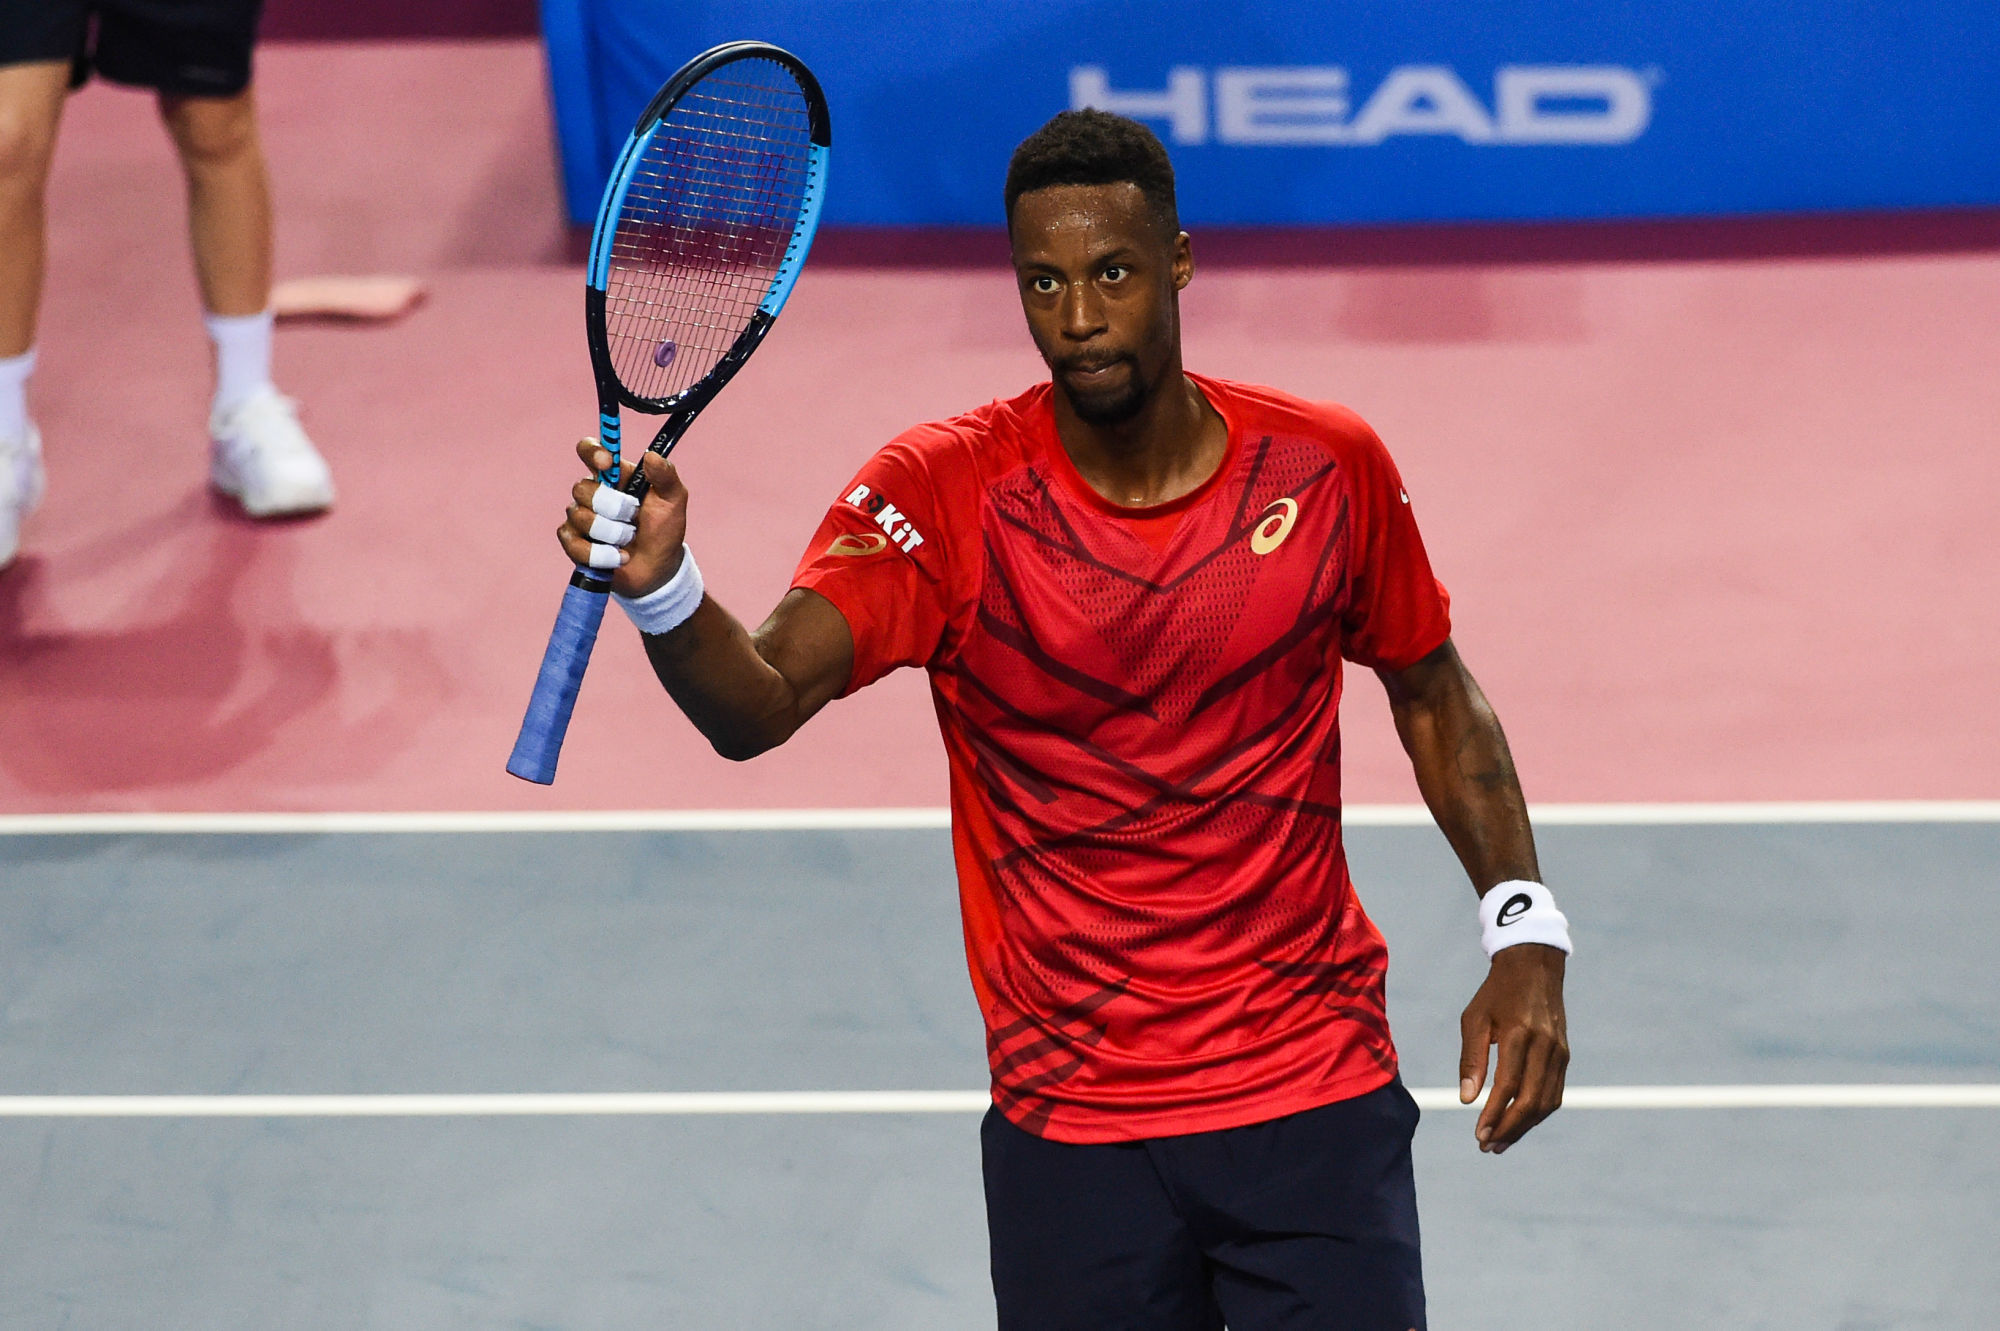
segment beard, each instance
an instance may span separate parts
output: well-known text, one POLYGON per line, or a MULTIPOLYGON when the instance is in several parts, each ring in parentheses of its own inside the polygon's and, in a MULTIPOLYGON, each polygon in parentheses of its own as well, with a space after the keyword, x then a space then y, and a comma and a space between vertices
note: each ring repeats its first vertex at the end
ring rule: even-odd
POLYGON ((1094 426, 1105 427, 1121 425, 1135 417, 1146 403, 1150 389, 1135 358, 1126 355, 1112 363, 1125 365, 1129 372, 1122 385, 1111 385, 1089 390, 1080 390, 1064 379, 1063 386, 1072 407, 1080 419, 1094 426))

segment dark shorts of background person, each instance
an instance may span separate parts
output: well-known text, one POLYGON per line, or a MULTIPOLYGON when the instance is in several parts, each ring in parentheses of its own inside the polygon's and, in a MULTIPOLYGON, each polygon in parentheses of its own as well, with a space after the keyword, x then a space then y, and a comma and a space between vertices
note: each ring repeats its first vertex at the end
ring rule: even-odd
POLYGON ((63 60, 72 62, 71 87, 82 85, 94 72, 113 82, 152 89, 174 96, 234 97, 248 87, 262 0, 0 0, 0 65, 63 60))
POLYGON ((982 1152, 999 1331, 1223 1331, 1285 1331, 1424 1331, 1426 1324, 1411 1146, 1420 1111, 1399 1078, 1372 1093, 1260 1124, 1126 1144, 1072 1145, 1032 1136, 991 1110, 982 1124, 982 1152))

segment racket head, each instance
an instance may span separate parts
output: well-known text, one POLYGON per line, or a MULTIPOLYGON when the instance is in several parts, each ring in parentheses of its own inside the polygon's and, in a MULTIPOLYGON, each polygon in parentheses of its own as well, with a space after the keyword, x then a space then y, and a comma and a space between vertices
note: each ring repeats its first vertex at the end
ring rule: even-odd
POLYGON ((657 414, 698 407, 740 366, 784 303, 812 241, 824 193, 831 126, 819 82, 796 56, 764 42, 734 42, 706 51, 675 73, 641 114, 609 180, 593 234, 586 294, 586 323, 600 392, 633 409, 657 414))

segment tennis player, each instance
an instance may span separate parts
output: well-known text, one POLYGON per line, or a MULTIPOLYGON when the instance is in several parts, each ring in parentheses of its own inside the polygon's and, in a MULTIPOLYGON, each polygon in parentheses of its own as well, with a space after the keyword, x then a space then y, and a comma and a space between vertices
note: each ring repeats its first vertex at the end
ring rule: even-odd
MULTIPOLYGON (((1343 657, 1379 674, 1425 799, 1477 888, 1490 969, 1462 1016, 1461 1097, 1470 1103, 1493 1077, 1474 1131, 1481 1150, 1504 1152, 1560 1104, 1568 1055, 1562 994, 1568 929, 1539 877, 1528 817, 1501 727, 1451 642, 1448 612, 1395 466, 1371 428, 1346 408, 1183 371, 1177 295, 1194 273, 1166 151, 1144 126, 1099 111, 1061 113, 1018 147, 1004 195, 1020 302, 1052 381, 952 419, 913 427, 871 458, 834 500, 781 603, 754 634, 705 594, 686 536, 688 492, 672 465, 649 454, 644 505, 585 480, 558 535, 575 563, 623 548, 613 590, 641 628, 658 679, 722 755, 743 760, 783 742, 821 707, 903 665, 928 669, 949 761, 953 832, 972 985, 987 1026, 994 1106, 981 1129, 993 1274, 1002 1331, 1271 1331, 1310 1328, 1401 1331, 1426 1325, 1410 1147, 1418 1109, 1400 1081, 1384 1008, 1385 945, 1351 887, 1342 848, 1338 717, 1343 657)), ((586 440, 578 452, 600 468, 610 458, 586 440)))
MULTIPOLYGON (((39 502, 44 485, 40 434, 27 412, 27 396, 44 262, 44 192, 65 95, 94 71, 115 82, 157 90, 159 108, 184 168, 195 266, 215 357, 216 381, 210 417, 211 483, 257 518, 324 510, 335 493, 328 469, 271 379, 271 206, 249 82, 261 0, 0 0, 0 568, 17 554, 20 524, 39 502)), ((100 323, 117 327, 109 311, 100 323)))

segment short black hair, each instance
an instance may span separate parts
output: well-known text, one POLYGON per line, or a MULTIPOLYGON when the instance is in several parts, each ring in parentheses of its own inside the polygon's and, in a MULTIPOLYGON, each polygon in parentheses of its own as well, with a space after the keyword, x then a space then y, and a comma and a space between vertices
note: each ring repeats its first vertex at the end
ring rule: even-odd
POLYGON ((1005 211, 1010 230, 1013 209, 1021 194, 1054 186, 1132 183, 1139 188, 1169 238, 1179 233, 1173 167, 1164 146, 1149 128, 1134 120, 1094 108, 1059 112, 1018 146, 1010 161, 1005 182, 1005 211))

